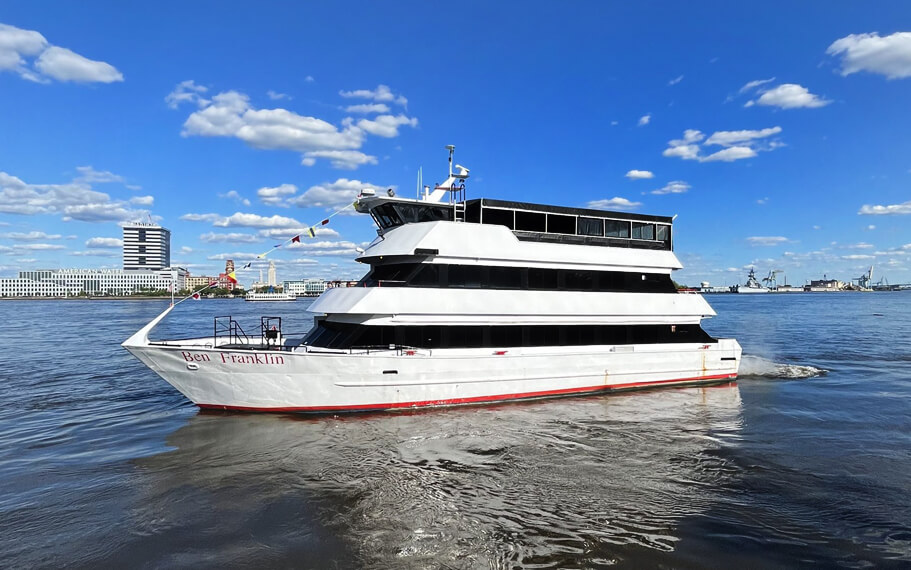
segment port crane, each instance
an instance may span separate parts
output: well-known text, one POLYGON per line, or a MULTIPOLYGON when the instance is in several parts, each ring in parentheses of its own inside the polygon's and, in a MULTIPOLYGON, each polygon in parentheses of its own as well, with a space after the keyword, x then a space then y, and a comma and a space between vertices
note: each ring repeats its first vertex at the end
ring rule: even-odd
POLYGON ((762 279, 763 284, 767 286, 769 289, 773 289, 777 288, 777 274, 783 273, 783 270, 771 270, 768 275, 768 276, 762 279))
POLYGON ((872 264, 868 271, 857 278, 853 279, 852 281, 856 282, 858 289, 863 290, 871 290, 873 285, 873 272, 874 268, 872 264))

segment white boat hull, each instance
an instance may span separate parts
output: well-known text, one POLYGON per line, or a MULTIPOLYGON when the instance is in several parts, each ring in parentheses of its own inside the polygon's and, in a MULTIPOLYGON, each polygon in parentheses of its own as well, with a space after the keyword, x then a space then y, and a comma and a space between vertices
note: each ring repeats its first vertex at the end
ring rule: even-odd
POLYGON ((731 338, 708 344, 664 344, 541 348, 332 351, 303 347, 293 350, 257 350, 212 348, 212 338, 161 344, 123 344, 129 351, 201 408, 253 411, 292 412, 323 412, 385 410, 481 403, 665 386, 717 383, 736 379, 741 353, 740 345, 731 338))

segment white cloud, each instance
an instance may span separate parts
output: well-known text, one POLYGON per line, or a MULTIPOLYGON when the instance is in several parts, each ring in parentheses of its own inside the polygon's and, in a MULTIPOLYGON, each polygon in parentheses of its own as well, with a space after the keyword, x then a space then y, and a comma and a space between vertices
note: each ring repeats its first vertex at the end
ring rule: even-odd
POLYGON ((745 239, 753 246, 774 246, 791 242, 788 238, 780 236, 752 236, 745 239))
POLYGON ((748 107, 756 104, 766 106, 775 106, 783 109, 806 108, 816 108, 825 106, 831 103, 831 101, 814 94, 810 93, 808 89, 798 84, 782 84, 778 86, 763 92, 758 99, 749 101, 744 105, 748 107))
POLYGON ((143 206, 152 206, 154 203, 154 197, 150 195, 145 196, 138 196, 130 198, 129 201, 131 204, 143 206))
POLYGON ((37 251, 42 251, 63 250, 67 248, 63 245, 55 244, 51 244, 38 243, 32 244, 16 245, 12 248, 16 250, 37 251))
POLYGON ((843 248, 850 249, 871 249, 875 247, 875 245, 864 242, 860 242, 855 244, 850 244, 842 246, 843 248))
POLYGON ((285 99, 289 100, 293 98, 290 95, 273 91, 274 90, 267 91, 267 96, 272 100, 280 100, 285 99))
POLYGON ((292 202, 300 207, 339 208, 351 204, 362 189, 372 189, 378 192, 383 189, 376 185, 351 179, 339 178, 335 182, 316 185, 311 187, 299 197, 292 202))
POLYGON ((413 127, 417 126, 418 122, 416 118, 410 118, 401 114, 397 116, 387 115, 379 115, 372 120, 366 119, 362 119, 357 122, 357 126, 361 129, 373 135, 389 138, 398 136, 398 128, 405 125, 413 127))
POLYGON ((305 82, 310 83, 314 82, 315 80, 313 76, 307 75, 304 79, 305 82))
MULTIPOLYGON (((273 239, 288 239, 297 235, 308 235, 308 227, 301 226, 296 228, 272 228, 259 230, 258 234, 264 238, 273 239)), ((338 237, 339 233, 336 230, 323 226, 313 228, 315 235, 325 237, 338 237)))
POLYGON ((668 84, 670 86, 676 85, 682 81, 684 77, 684 75, 679 75, 679 76, 669 81, 668 84))
POLYGON ((185 80, 178 84, 173 91, 165 97, 165 101, 170 108, 177 109, 181 103, 190 102, 202 107, 210 103, 210 101, 201 96, 208 91, 207 87, 195 84, 194 80, 185 80))
POLYGON ((639 118, 638 122, 638 126, 643 126, 648 125, 651 119, 651 113, 649 113, 639 118))
POLYGON ((404 116, 381 115, 372 120, 362 119, 355 124, 354 118, 346 118, 337 126, 318 118, 300 115, 285 109, 256 109, 251 106, 248 96, 233 90, 216 95, 188 117, 184 124, 182 136, 223 136, 239 138, 254 148, 294 150, 302 153, 302 165, 311 166, 319 159, 328 159, 334 168, 353 169, 364 164, 377 164, 377 158, 359 151, 368 134, 390 138, 399 135, 399 127, 406 125, 414 127, 418 123, 417 119, 404 116))
POLYGON ((0 71, 13 71, 28 80, 47 84, 51 78, 61 81, 90 82, 98 82, 109 83, 123 80, 122 74, 114 67, 106 62, 90 60, 68 49, 49 44, 45 37, 37 31, 21 29, 10 25, 0 24, 0 71), (29 67, 28 59, 36 57, 33 67, 29 67))
POLYGON ((181 220, 190 221, 208 222, 217 227, 240 227, 263 228, 280 228, 299 227, 305 225, 300 222, 291 218, 276 215, 269 217, 260 216, 256 214, 252 214, 237 212, 229 216, 224 216, 212 213, 206 214, 185 214, 180 217, 181 220))
POLYGON ((669 147, 662 152, 664 157, 676 157, 686 160, 696 160, 700 162, 709 162, 720 161, 729 162, 741 159, 755 157, 758 151, 767 151, 784 146, 779 141, 762 141, 782 131, 781 126, 758 130, 718 131, 707 138, 701 131, 693 129, 686 130, 682 139, 676 139, 669 141, 669 147), (716 152, 706 155, 701 151, 708 146, 722 146, 726 148, 716 152))
POLYGON ((132 210, 127 202, 111 200, 110 195, 96 191, 87 183, 75 180, 66 184, 29 184, 18 178, 0 171, 0 212, 23 215, 50 214, 60 214, 64 221, 77 220, 89 222, 110 221, 128 221, 143 218, 148 213, 144 210, 132 210))
POLYGON ((634 202, 621 197, 613 197, 615 198, 597 200, 588 202, 586 207, 594 209, 605 210, 616 210, 623 211, 636 209, 643 204, 640 202, 634 202))
POLYGON ((756 157, 757 153, 751 147, 740 146, 726 148, 704 157, 699 158, 700 162, 705 162, 720 161, 729 162, 741 159, 756 157))
POLYGON ((360 165, 369 164, 378 164, 377 158, 359 151, 351 150, 326 150, 322 151, 311 151, 304 154, 301 163, 305 166, 313 166, 318 158, 329 159, 332 168, 354 170, 360 165))
POLYGON ((767 79, 750 81, 740 88, 739 93, 743 94, 755 88, 775 81, 775 77, 771 77, 773 78, 767 79))
POLYGON ((904 215, 911 214, 911 201, 910 201, 899 204, 891 205, 863 205, 858 212, 859 215, 904 215))
POLYGON ((59 239, 63 236, 57 234, 50 235, 42 231, 31 231, 27 233, 15 232, 0 234, 0 237, 17 241, 26 241, 49 240, 59 239))
POLYGON ((657 195, 674 194, 679 194, 687 192, 691 187, 691 185, 683 181, 671 181, 661 188, 652 191, 649 193, 657 195))
POLYGON ((329 256, 336 256, 349 257, 357 254, 357 245, 349 241, 324 241, 314 242, 305 240, 297 243, 293 243, 286 247, 290 249, 297 249, 304 250, 307 255, 318 257, 329 256))
POLYGON ((243 197, 236 190, 231 190, 224 194, 218 194, 218 198, 228 199, 232 200, 245 206, 250 206, 251 204, 250 200, 243 197))
POLYGON ((877 32, 862 34, 852 34, 837 40, 828 47, 826 54, 833 56, 841 56, 841 74, 845 76, 862 71, 866 71, 883 75, 890 79, 894 79, 911 77, 911 32, 898 32, 882 37, 877 32))
POLYGON ((860 260, 875 259, 875 255, 863 254, 851 254, 849 255, 845 255, 841 256, 841 259, 846 260, 860 260))
POLYGON ((289 207, 289 204, 285 202, 285 198, 294 195, 297 191, 297 187, 292 184, 283 184, 276 187, 264 187, 257 190, 257 194, 261 202, 268 205, 280 207, 289 207))
POLYGON ((380 84, 375 90, 365 90, 365 89, 350 91, 340 91, 339 95, 345 98, 355 98, 370 99, 377 102, 393 102, 403 106, 407 106, 407 99, 403 96, 394 94, 388 86, 380 84))
POLYGON ((768 202, 769 198, 768 197, 764 197, 764 198, 757 199, 756 202, 759 205, 764 205, 768 202))
POLYGON ((121 248, 123 244, 122 240, 117 238, 101 237, 92 237, 84 243, 87 248, 121 248))
POLYGON ((345 111, 351 113, 359 113, 363 114, 374 113, 387 113, 391 110, 388 105, 381 103, 374 103, 372 104, 364 104, 352 105, 345 108, 345 111))
POLYGON ((876 226, 871 224, 872 225, 869 225, 865 228, 869 231, 871 231, 876 229, 876 226))
POLYGON ((776 127, 754 130, 724 131, 718 131, 712 134, 709 138, 705 140, 705 145, 717 145, 729 147, 736 146, 740 146, 746 143, 751 143, 756 140, 768 137, 779 133, 783 130, 777 125, 776 127))
POLYGON ((650 179, 654 177, 653 173, 649 171, 639 170, 630 170, 624 175, 628 178, 632 180, 645 179, 650 179))
POLYGON ((219 234, 211 232, 199 236, 200 241, 208 243, 258 243, 263 241, 262 237, 254 234, 236 233, 229 233, 219 234))
POLYGON ((93 183, 124 182, 124 178, 121 176, 108 171, 97 171, 91 166, 77 166, 76 171, 80 174, 75 180, 82 182, 93 183))
POLYGON ((88 59, 66 48, 50 46, 39 57, 34 66, 44 74, 60 81, 113 83, 123 81, 123 75, 113 66, 105 62, 88 59))

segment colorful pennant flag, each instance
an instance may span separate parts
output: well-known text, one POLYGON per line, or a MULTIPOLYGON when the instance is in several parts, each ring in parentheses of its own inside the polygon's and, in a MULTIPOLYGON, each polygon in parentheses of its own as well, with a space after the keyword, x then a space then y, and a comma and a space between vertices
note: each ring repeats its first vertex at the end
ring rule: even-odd
POLYGON ((292 244, 293 243, 300 243, 300 235, 297 235, 293 237, 291 239, 292 244))
POLYGON ((315 231, 313 227, 309 227, 307 231, 309 235, 311 238, 315 238, 315 231))
POLYGON ((193 300, 199 300, 201 297, 200 293, 198 292, 194 292, 191 296, 193 300))
POLYGON ((233 271, 229 273, 225 276, 234 284, 237 284, 236 274, 237 273, 233 271))
POLYGON ((329 219, 324 219, 321 223, 321 225, 325 225, 329 223, 329 219))
POLYGON ((248 262, 248 263, 244 265, 242 269, 247 269, 251 267, 252 263, 253 262, 248 262))

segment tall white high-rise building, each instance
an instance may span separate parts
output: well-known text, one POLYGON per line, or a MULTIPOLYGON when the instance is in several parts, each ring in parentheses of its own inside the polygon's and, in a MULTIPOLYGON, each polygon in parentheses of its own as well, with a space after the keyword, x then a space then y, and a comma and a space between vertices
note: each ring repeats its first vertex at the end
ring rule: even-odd
POLYGON ((270 260, 268 271, 268 285, 273 287, 277 285, 276 276, 276 270, 274 262, 270 260))
POLYGON ((156 224, 139 222, 123 226, 123 269, 128 270, 159 270, 170 266, 170 231, 156 224))

